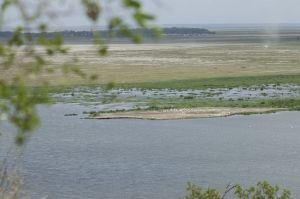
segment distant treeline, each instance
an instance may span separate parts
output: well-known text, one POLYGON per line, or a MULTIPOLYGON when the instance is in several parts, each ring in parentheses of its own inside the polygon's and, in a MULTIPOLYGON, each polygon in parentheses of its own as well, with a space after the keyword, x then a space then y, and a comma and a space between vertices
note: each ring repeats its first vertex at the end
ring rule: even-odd
MULTIPOLYGON (((76 38, 87 39, 92 39, 94 34, 90 31, 63 31, 59 32, 55 32, 35 33, 31 33, 32 38, 36 38, 42 35, 50 38, 54 36, 55 34, 59 33, 66 39, 76 38)), ((216 33, 203 28, 178 28, 175 27, 171 28, 163 28, 162 30, 162 34, 165 35, 193 35, 193 36, 209 34, 214 34, 216 33)), ((152 32, 150 30, 140 29, 134 29, 133 32, 139 33, 144 37, 150 37, 152 36, 152 32)), ((9 31, 3 31, 5 32, 0 32, 0 39, 2 40, 6 40, 10 38, 12 36, 13 32, 9 31)), ((107 37, 108 35, 108 31, 100 31, 103 37, 107 37)), ((123 36, 117 34, 116 36, 118 37, 122 37, 123 36)), ((23 33, 26 34, 28 33, 23 33)))
POLYGON ((210 34, 214 34, 216 33, 208 30, 209 29, 199 28, 178 28, 174 27, 172 28, 165 28, 162 30, 163 34, 170 35, 195 35, 210 34))

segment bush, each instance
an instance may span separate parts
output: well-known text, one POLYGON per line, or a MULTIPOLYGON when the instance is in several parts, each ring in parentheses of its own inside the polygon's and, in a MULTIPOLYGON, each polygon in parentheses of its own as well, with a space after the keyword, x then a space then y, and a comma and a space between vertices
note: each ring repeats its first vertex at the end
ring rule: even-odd
POLYGON ((249 187, 251 188, 244 189, 242 186, 238 185, 231 186, 227 186, 225 192, 222 194, 215 189, 207 188, 209 189, 204 189, 201 187, 188 182, 186 192, 186 196, 180 199, 225 199, 227 195, 231 192, 232 192, 233 198, 238 199, 291 199, 291 195, 290 191, 285 189, 282 191, 280 191, 279 187, 270 185, 268 182, 264 181, 263 182, 259 182, 254 186, 249 187))

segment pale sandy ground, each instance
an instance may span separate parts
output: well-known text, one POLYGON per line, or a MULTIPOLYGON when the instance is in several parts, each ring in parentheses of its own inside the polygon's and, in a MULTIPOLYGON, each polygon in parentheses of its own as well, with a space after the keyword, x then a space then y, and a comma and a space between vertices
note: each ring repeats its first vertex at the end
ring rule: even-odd
MULTIPOLYGON (((300 45, 294 44, 290 42, 274 43, 267 46, 263 43, 216 43, 198 43, 193 43, 144 44, 139 45, 127 44, 113 44, 109 46, 109 52, 107 56, 102 56, 97 55, 95 47, 91 45, 69 45, 70 51, 68 54, 47 56, 46 60, 48 64, 46 68, 37 75, 28 76, 25 80, 27 85, 41 85, 42 81, 54 86, 69 85, 98 84, 105 84, 110 82, 121 83, 135 83, 144 82, 195 79, 221 77, 252 76, 262 75, 295 74, 300 74, 300 45), (76 66, 89 75, 97 75, 98 79, 93 81, 86 80, 73 73, 69 73, 66 77, 62 69, 62 65, 76 66), (47 69, 53 69, 52 73, 47 72, 47 69)), ((9 70, 2 70, 0 66, 0 78, 11 80, 13 78, 12 74, 20 73, 23 74, 26 67, 23 67, 24 63, 31 61, 26 56, 19 60, 19 64, 9 70)), ((38 48, 37 50, 41 55, 45 55, 44 50, 38 48)), ((20 55, 25 52, 19 51, 20 55)))
POLYGON ((190 109, 173 109, 152 111, 134 111, 122 112, 106 113, 102 113, 95 117, 91 117, 86 119, 136 119, 157 120, 168 120, 181 119, 204 118, 222 117, 241 114, 262 113, 277 111, 283 109, 265 108, 192 108, 190 109))

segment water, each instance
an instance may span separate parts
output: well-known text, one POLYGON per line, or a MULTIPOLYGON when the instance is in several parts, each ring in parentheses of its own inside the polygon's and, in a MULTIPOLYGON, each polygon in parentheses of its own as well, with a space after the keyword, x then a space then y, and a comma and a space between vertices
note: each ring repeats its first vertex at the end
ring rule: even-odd
POLYGON ((65 117, 64 114, 70 112, 80 113, 86 109, 76 105, 56 105, 49 108, 40 108, 43 124, 39 132, 34 135, 26 148, 23 160, 22 174, 25 180, 25 188, 33 199, 37 199, 47 195, 49 199, 63 198, 68 199, 77 199, 88 198, 92 199, 105 198, 139 199, 160 198, 164 199, 177 198, 183 195, 186 182, 190 181, 203 186, 212 186, 222 190, 229 182, 249 185, 261 180, 267 180, 282 187, 288 187, 293 193, 296 198, 300 196, 300 161, 299 157, 300 149, 300 112, 285 112, 265 115, 237 116, 222 118, 163 121, 131 120, 82 120, 80 115, 73 117, 65 117))

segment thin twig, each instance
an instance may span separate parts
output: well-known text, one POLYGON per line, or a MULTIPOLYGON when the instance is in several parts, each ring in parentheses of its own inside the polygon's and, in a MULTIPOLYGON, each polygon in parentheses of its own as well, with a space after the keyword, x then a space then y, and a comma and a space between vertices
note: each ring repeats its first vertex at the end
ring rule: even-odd
POLYGON ((238 186, 239 185, 233 185, 233 186, 230 184, 228 184, 224 193, 222 197, 220 198, 223 199, 224 199, 227 194, 238 186))

